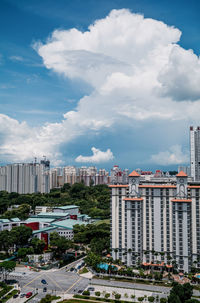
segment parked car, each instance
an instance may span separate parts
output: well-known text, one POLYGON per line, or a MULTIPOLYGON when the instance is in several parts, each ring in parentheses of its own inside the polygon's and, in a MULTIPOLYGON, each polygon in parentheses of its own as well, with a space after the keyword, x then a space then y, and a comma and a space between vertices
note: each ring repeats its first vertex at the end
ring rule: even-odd
POLYGON ((47 287, 44 287, 43 290, 43 292, 47 292, 47 287))
POLYGON ((23 292, 21 295, 20 293, 20 298, 22 298, 26 296, 25 292, 24 294, 23 292))
POLYGON ((44 279, 42 279, 41 282, 43 284, 47 284, 46 280, 44 279))
POLYGON ((80 293, 80 294, 84 291, 80 289, 79 291, 78 289, 78 293, 80 293))
POLYGON ((94 287, 90 287, 86 290, 90 291, 94 291, 96 289, 94 287))
POLYGON ((30 298, 32 296, 32 292, 28 292, 26 295, 26 298, 30 298))
POLYGON ((17 298, 18 296, 18 294, 15 294, 14 293, 13 298, 17 298))

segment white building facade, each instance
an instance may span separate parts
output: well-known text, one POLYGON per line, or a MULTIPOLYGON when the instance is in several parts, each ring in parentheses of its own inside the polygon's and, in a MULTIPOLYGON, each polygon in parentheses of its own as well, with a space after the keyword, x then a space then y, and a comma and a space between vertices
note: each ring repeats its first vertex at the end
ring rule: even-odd
POLYGON ((192 178, 193 176, 194 181, 199 181, 200 179, 200 126, 196 127, 196 128, 192 126, 190 128, 190 159, 191 173, 192 178))
MULTIPOLYGON (((170 181, 165 179, 156 181, 144 181, 135 170, 129 176, 129 184, 125 185, 109 185, 112 191, 111 202, 111 241, 112 255, 114 259, 119 259, 128 266, 133 266, 141 263, 145 266, 155 263, 158 264, 165 264, 171 267, 175 266, 180 270, 184 272, 190 272, 193 262, 200 258, 200 185, 188 181, 188 177, 184 172, 180 172, 176 177, 176 181, 170 181)), ((197 266, 200 267, 199 261, 197 266)))
POLYGON ((41 161, 41 163, 19 163, 7 165, 0 168, 0 191, 4 190, 8 192, 16 192, 20 194, 36 193, 37 192, 44 193, 48 193, 50 190, 49 162, 50 161, 41 161))

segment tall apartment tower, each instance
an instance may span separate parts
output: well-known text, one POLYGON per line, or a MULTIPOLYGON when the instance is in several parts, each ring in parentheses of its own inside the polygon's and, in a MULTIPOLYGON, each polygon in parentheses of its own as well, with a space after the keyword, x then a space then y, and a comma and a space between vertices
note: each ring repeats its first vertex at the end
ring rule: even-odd
POLYGON ((190 126, 190 156, 191 174, 192 178, 193 176, 194 181, 199 181, 200 179, 200 126, 197 126, 196 128, 192 126, 190 126))
POLYGON ((165 178, 157 180, 154 179, 146 181, 134 170, 129 176, 129 184, 114 184, 110 186, 112 192, 110 205, 111 209, 111 240, 112 258, 119 259, 128 266, 134 266, 140 263, 146 268, 153 266, 171 268, 176 265, 179 270, 185 272, 189 272, 194 261, 197 261, 198 269, 200 266, 200 184, 189 182, 187 175, 183 172, 178 173, 175 179, 171 181, 165 178))
POLYGON ((50 164, 48 160, 46 161, 43 160, 39 163, 20 163, 10 164, 0 168, 0 190, 5 190, 9 192, 16 192, 20 194, 37 193, 35 192, 47 193, 50 191, 50 187, 49 168, 50 164))

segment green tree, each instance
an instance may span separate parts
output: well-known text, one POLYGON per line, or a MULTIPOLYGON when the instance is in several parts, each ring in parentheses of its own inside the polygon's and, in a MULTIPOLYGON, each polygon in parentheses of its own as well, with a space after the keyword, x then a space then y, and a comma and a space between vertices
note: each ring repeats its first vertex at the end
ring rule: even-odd
POLYGON ((71 190, 71 185, 69 183, 65 183, 61 189, 62 194, 64 192, 69 192, 70 188, 71 190))
POLYGON ((61 255, 68 249, 73 247, 73 244, 71 240, 67 239, 66 238, 59 235, 59 234, 55 232, 50 235, 50 244, 53 248, 55 252, 56 255, 61 255))
POLYGON ((10 231, 10 235, 14 244, 18 247, 20 247, 28 244, 28 242, 32 235, 32 229, 30 227, 24 226, 17 226, 19 227, 15 227, 10 231))
POLYGON ((7 279, 7 277, 8 273, 12 272, 15 268, 16 266, 16 262, 12 261, 5 261, 1 263, 0 264, 0 271, 2 276, 3 274, 3 279, 7 279))
POLYGON ((31 243, 30 243, 34 250, 34 253, 39 254, 43 253, 43 251, 45 247, 46 244, 44 240, 43 239, 41 240, 35 237, 31 240, 31 243))
POLYGON ((8 256, 8 251, 13 247, 14 243, 13 238, 11 236, 10 232, 7 230, 5 230, 0 232, 0 250, 5 251, 8 256))
POLYGON ((92 268, 96 269, 98 268, 98 264, 102 263, 101 262, 101 259, 99 255, 97 255, 90 251, 90 253, 89 251, 85 259, 85 263, 89 266, 94 267, 92 268))
POLYGON ((29 254, 33 254, 34 252, 34 251, 33 247, 28 247, 30 248, 19 248, 19 251, 18 249, 17 254, 18 258, 23 258, 27 256, 29 254))
POLYGON ((186 284, 181 285, 176 282, 174 282, 172 286, 173 286, 170 292, 170 294, 168 298, 168 302, 170 303, 174 303, 175 302, 180 303, 178 302, 184 303, 189 300, 190 300, 192 296, 192 292, 193 288, 189 283, 184 283, 186 284))

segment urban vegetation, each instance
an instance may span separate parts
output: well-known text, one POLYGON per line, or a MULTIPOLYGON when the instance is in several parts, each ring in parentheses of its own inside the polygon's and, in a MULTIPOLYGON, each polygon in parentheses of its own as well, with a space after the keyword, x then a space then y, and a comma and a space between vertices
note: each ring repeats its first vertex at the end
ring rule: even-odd
POLYGON ((52 189, 50 193, 42 194, 41 193, 27 194, 9 193, 5 191, 0 191, 0 212, 1 218, 8 218, 19 217, 20 219, 24 219, 28 218, 29 212, 31 207, 32 211, 34 212, 36 206, 51 206, 53 207, 58 206, 69 205, 74 204, 79 206, 81 213, 85 213, 93 218, 97 218, 104 219, 109 218, 110 213, 109 206, 110 198, 110 194, 108 186, 106 185, 86 186, 82 183, 76 183, 72 186, 66 182, 62 188, 58 189, 52 189), (14 205, 20 205, 19 208, 7 211, 7 208, 14 205))

